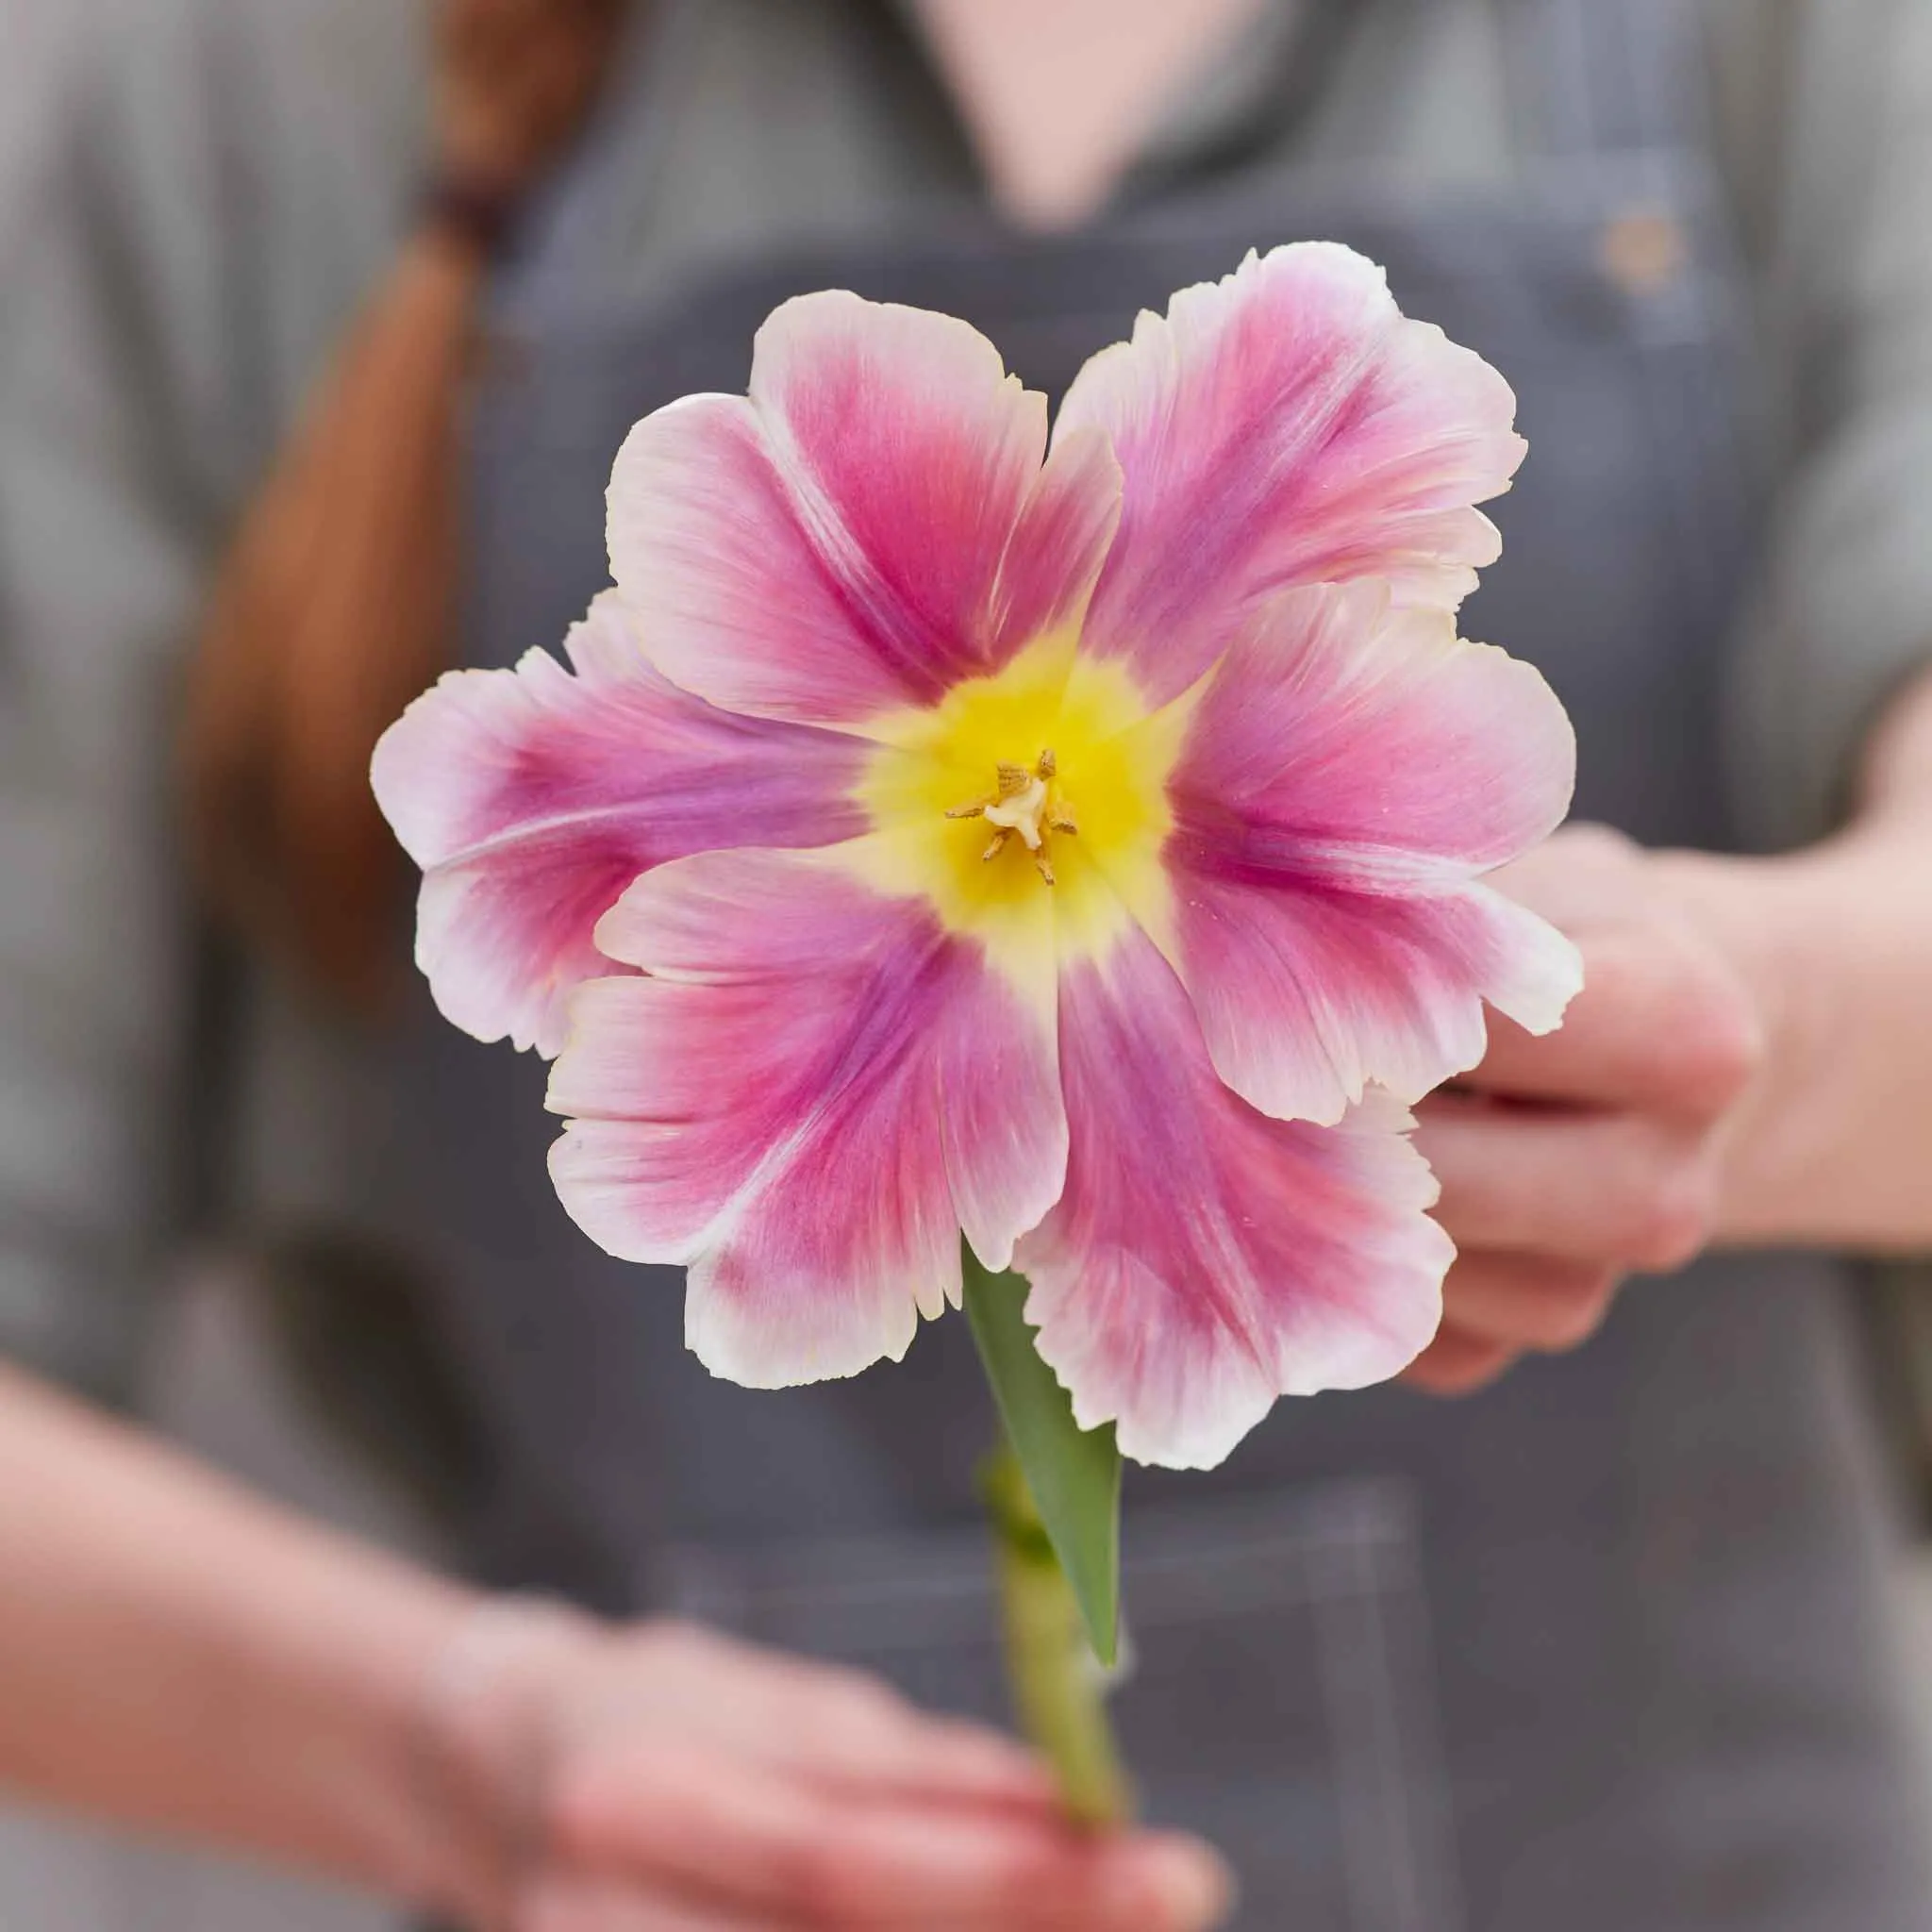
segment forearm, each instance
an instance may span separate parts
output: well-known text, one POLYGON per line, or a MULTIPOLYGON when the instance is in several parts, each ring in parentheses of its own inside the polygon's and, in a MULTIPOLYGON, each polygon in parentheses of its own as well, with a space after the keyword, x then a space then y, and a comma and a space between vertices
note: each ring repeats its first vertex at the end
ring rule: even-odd
POLYGON ((38 1801, 76 1807, 142 1827, 200 1836, 445 1907, 462 1895, 478 1855, 459 1794, 443 1789, 420 1732, 425 1687, 468 1601, 458 1589, 281 1514, 161 1447, 0 1369, 0 1780, 38 1801))
POLYGON ((1768 1026, 1764 1072, 1740 1112, 1727 1146, 1719 1233, 1726 1241, 1838 1246, 1876 1254, 1932 1248, 1932 679, 1904 697, 1875 740, 1858 811, 1843 833, 1792 856, 1757 861, 1669 853, 1656 862, 1690 917, 1711 932, 1757 991, 1768 1026))

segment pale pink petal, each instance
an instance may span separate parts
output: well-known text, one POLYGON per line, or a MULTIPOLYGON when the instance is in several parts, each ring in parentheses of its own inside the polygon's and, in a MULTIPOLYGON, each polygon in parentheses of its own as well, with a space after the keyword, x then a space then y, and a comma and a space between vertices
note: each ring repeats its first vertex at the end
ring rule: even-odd
POLYGON ((416 954, 441 1011, 468 1033, 553 1054, 562 1042, 564 999, 580 981, 613 970, 591 941, 594 924, 637 875, 667 858, 715 846, 826 844, 854 835, 864 817, 850 796, 864 747, 846 736, 720 712, 670 684, 647 663, 622 611, 607 592, 565 641, 575 675, 543 651, 530 651, 514 671, 452 672, 411 706, 379 741, 371 769, 376 796, 404 847, 424 870, 416 954))
POLYGON ((683 687, 732 709, 815 724, 858 724, 880 712, 931 702, 959 679, 995 669, 1034 635, 1078 618, 1105 557, 1118 508, 1119 476, 1101 437, 1074 438, 1044 472, 1045 400, 1007 375, 994 346, 958 319, 828 291, 783 304, 758 333, 748 397, 693 396, 647 417, 632 430, 612 471, 608 534, 613 576, 659 668, 683 687))
POLYGON ((1055 1063, 1052 1007, 991 971, 976 944, 944 933, 922 901, 877 896, 828 856, 715 853, 664 866, 636 883, 599 928, 599 945, 647 976, 593 981, 576 995, 571 1041, 554 1069, 549 1105, 572 1121, 553 1153, 552 1173, 565 1208, 597 1243, 623 1258, 688 1264, 687 1339, 714 1373, 751 1386, 780 1386, 853 1374, 882 1357, 903 1356, 918 1322, 958 1298, 960 1228, 990 1267, 1007 1266, 1013 1243, 1058 1198, 1065 1168, 1066 1130, 1055 1063))
POLYGON ((1381 1096, 1336 1128, 1276 1121, 1248 1107, 1215 1076, 1185 992, 1149 941, 1135 932, 1100 962, 1082 962, 1062 982, 1059 1054, 1072 1142, 1064 1194, 1041 1226, 1020 1241, 1015 1264, 1034 1284, 1025 1308, 1041 1354, 1069 1391, 1083 1427, 1114 1422, 1122 1452, 1138 1461, 1184 1468, 1218 1465, 1281 1395, 1364 1386, 1397 1374, 1435 1334, 1452 1243, 1424 1212, 1436 1196, 1433 1177, 1402 1131, 1408 1117, 1381 1096))
POLYGON ((1400 601, 1455 607, 1499 551, 1495 529, 1474 506, 1503 491, 1523 457, 1511 390, 1492 369, 1431 325, 1401 316, 1379 268, 1339 244, 1295 243, 1249 259, 1231 277, 1179 291, 1164 318, 1142 312, 1131 341, 1098 354, 1074 381, 1059 415, 1057 435, 1097 426, 1109 436, 1125 475, 1120 535, 1095 594, 1087 634, 1091 648, 1129 658, 1149 692, 1164 698, 1185 688, 1208 667, 1254 599, 1290 586, 1368 577, 1389 580, 1400 601))
POLYGON ((1377 585, 1287 592, 1251 621, 1196 698, 1170 791, 1175 824, 1163 856, 1175 888, 1165 947, 1192 996, 1220 1074, 1256 1107, 1279 1117, 1336 1122, 1372 1081, 1410 1103, 1483 1056, 1485 1000, 1535 1032, 1554 1028, 1582 981, 1575 947, 1545 923, 1476 880, 1539 843, 1564 817, 1574 785, 1574 738, 1562 708, 1538 672, 1496 649, 1457 640, 1447 613, 1392 608, 1377 585))

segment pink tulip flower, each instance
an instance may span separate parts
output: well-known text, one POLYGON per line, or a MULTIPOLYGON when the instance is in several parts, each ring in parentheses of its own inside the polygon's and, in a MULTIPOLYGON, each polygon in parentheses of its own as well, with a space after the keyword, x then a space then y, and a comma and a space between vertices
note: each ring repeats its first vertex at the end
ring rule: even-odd
POLYGON ((1554 1027, 1580 980, 1574 948, 1480 878, 1545 837, 1568 808, 1575 754, 1568 719, 1536 671, 1457 635, 1453 612, 1499 542, 1476 504, 1504 491, 1522 455, 1508 386, 1478 358, 1397 310, 1378 269, 1342 247, 1302 243, 1184 292, 1080 373, 1054 426, 987 341, 958 320, 829 291, 786 303, 758 334, 748 396, 691 396, 637 424, 616 461, 608 504, 612 588, 567 640, 571 670, 534 651, 514 671, 452 673, 391 728, 375 758, 380 802, 424 874, 417 955, 443 1013, 472 1033, 553 1053, 554 1181, 571 1215, 613 1256, 688 1267, 688 1341, 714 1373, 758 1387, 847 1375, 904 1350, 961 1292, 960 1231, 985 1266, 1029 1277, 1028 1317, 1084 1427, 1112 1421, 1127 1457, 1182 1468, 1218 1463, 1282 1394, 1362 1386, 1397 1373, 1434 1334, 1450 1249, 1404 1108, 1483 1053, 1485 1000, 1534 1031, 1554 1027))

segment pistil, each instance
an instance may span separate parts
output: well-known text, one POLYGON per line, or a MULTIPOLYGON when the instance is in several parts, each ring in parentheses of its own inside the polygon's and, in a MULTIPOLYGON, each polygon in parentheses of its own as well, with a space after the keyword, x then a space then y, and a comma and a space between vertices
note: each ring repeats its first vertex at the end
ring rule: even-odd
POLYGON ((948 819, 984 818, 996 829, 982 855, 984 862, 996 858, 1016 833, 1030 854, 1042 879, 1051 886, 1057 879, 1045 844, 1048 833, 1075 834, 1077 827, 1071 810, 1049 793, 1049 783, 1057 777, 1057 760, 1052 749, 1043 750, 1031 769, 1002 761, 996 768, 996 789, 991 795, 947 809, 948 819))

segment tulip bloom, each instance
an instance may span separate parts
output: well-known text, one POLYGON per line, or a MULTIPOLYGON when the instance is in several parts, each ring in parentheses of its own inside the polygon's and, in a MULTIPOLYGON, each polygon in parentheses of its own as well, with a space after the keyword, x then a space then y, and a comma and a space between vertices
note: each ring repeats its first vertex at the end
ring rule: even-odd
POLYGON ((1081 372, 1054 425, 985 340, 958 320, 829 292, 784 304, 758 334, 748 396, 688 397, 635 425, 608 491, 611 589, 566 641, 572 670, 535 651, 512 672, 453 673, 391 727, 375 761, 381 804, 425 874, 417 952, 442 1011, 475 1035, 558 1052, 549 1104, 569 1121, 551 1167, 571 1215, 612 1255, 688 1266, 688 1340, 719 1374, 761 1387, 848 1374, 906 1351, 919 1322, 959 1299, 961 1230, 983 1263, 1029 1277, 1028 1317, 1084 1427, 1112 1420, 1126 1456, 1178 1467, 1217 1463, 1281 1394, 1365 1385, 1399 1371, 1433 1335, 1450 1256, 1404 1107, 1482 1055, 1485 999, 1535 1031, 1556 1025, 1580 974, 1569 943, 1479 879, 1549 833, 1568 807, 1575 753, 1565 714, 1535 670, 1457 636, 1453 611, 1499 541, 1476 504, 1503 491, 1522 456, 1508 387, 1476 357, 1398 311, 1377 269, 1341 247, 1304 243, 1185 292, 1081 372))

